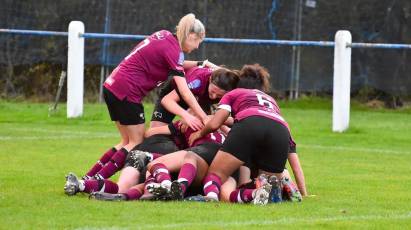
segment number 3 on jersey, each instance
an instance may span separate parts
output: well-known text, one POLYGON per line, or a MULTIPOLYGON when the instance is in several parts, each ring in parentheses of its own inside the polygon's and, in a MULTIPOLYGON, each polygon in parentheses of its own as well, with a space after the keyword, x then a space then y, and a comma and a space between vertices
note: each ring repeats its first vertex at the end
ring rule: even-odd
POLYGON ((139 46, 134 50, 127 56, 126 55, 125 60, 127 60, 133 55, 140 50, 146 46, 150 43, 150 40, 148 39, 144 39, 146 40, 143 40, 142 44, 139 46))
POLYGON ((256 94, 256 96, 260 105, 267 107, 271 109, 274 109, 274 105, 273 104, 265 95, 261 94, 256 94))

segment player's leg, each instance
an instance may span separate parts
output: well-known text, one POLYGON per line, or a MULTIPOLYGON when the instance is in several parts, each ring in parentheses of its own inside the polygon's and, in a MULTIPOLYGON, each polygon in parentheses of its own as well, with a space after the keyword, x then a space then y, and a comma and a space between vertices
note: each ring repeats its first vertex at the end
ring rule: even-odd
POLYGON ((181 167, 184 161, 184 158, 187 153, 185 150, 179 151, 165 155, 149 163, 147 167, 147 171, 152 175, 155 180, 159 185, 151 183, 150 185, 146 185, 148 189, 151 193, 159 195, 163 195, 169 192, 171 187, 171 179, 170 172, 177 172, 181 167))
POLYGON ((203 186, 205 196, 215 200, 219 200, 219 197, 221 186, 235 170, 237 170, 244 162, 233 156, 232 154, 219 150, 216 156, 210 166, 207 175, 203 180, 204 188, 203 186))
POLYGON ((140 143, 143 139, 144 133, 144 124, 134 125, 124 125, 118 124, 119 130, 121 134, 128 137, 129 141, 126 145, 116 152, 110 160, 96 175, 97 178, 104 179, 108 178, 115 174, 118 171, 122 169, 125 163, 126 158, 130 150, 140 143))
POLYGON ((226 182, 222 184, 221 189, 220 196, 220 200, 224 202, 230 202, 230 196, 232 192, 236 189, 237 184, 236 180, 232 177, 230 176, 226 181, 226 182))
POLYGON ((144 184, 140 184, 132 187, 123 193, 119 193, 113 194, 102 192, 95 192, 90 194, 90 199, 93 199, 105 201, 131 201, 140 199, 142 195, 143 185, 144 184))
POLYGON ((75 194, 79 192, 90 193, 98 191, 99 192, 113 193, 117 193, 118 191, 118 186, 116 183, 106 179, 104 180, 98 180, 94 179, 82 180, 78 179, 76 175, 73 173, 69 173, 66 178, 66 185, 65 183, 64 189, 65 193, 70 196, 75 194))

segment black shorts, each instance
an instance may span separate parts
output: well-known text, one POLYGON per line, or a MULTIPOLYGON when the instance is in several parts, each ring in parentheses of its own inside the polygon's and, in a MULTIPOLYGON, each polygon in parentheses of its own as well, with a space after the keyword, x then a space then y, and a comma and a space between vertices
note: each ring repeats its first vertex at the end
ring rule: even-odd
POLYGON ((142 143, 141 143, 132 149, 135 150, 139 150, 154 153, 166 154, 174 152, 179 151, 179 149, 176 145, 172 136, 171 135, 157 134, 155 135, 154 135, 144 139, 142 143))
MULTIPOLYGON (((139 150, 148 152, 153 153, 158 153, 166 155, 167 154, 175 152, 179 150, 175 143, 174 143, 173 139, 170 135, 158 134, 157 134, 144 139, 143 142, 138 145, 131 150, 139 150)), ((146 178, 146 170, 144 169, 140 174, 139 180, 138 183, 144 183, 144 182, 146 178)), ((130 166, 127 161, 124 167, 130 166)))
MULTIPOLYGON (((168 124, 172 122, 176 115, 170 112, 161 104, 161 99, 163 98, 160 98, 156 103, 154 108, 152 116, 151 121, 158 121, 163 122, 168 124)), ((189 107, 185 102, 181 101, 177 104, 185 110, 189 108, 189 107)))
POLYGON ((151 119, 151 121, 158 121, 163 122, 169 124, 172 122, 176 115, 170 112, 164 108, 161 104, 161 99, 159 99, 156 103, 154 109, 153 108, 153 113, 151 119))
POLYGON ((265 171, 275 173, 279 173, 283 172, 289 151, 289 141, 290 135, 288 129, 281 124, 268 118, 257 116, 252 116, 235 123, 228 135, 221 149, 223 151, 231 154, 249 166, 253 166, 265 171))
POLYGON ((218 151, 221 147, 221 144, 213 142, 206 142, 199 145, 186 149, 186 151, 191 151, 198 155, 199 156, 204 160, 206 161, 208 165, 210 165, 218 151))
POLYGON ((104 87, 103 88, 103 93, 106 104, 112 121, 118 121, 122 125, 132 125, 145 124, 144 111, 143 105, 139 103, 135 103, 127 101, 126 98, 123 100, 119 100, 114 94, 104 87))

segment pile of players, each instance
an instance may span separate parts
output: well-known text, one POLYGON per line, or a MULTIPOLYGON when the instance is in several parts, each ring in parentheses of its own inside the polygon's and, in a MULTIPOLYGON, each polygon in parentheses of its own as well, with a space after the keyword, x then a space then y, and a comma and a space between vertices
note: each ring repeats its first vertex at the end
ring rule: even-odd
POLYGON ((265 68, 257 64, 243 66, 241 70, 233 70, 215 65, 207 61, 192 61, 184 60, 184 54, 196 49, 206 36, 203 24, 190 13, 181 19, 174 34, 164 30, 156 32, 137 45, 104 82, 104 96, 111 119, 116 125, 122 140, 116 145, 105 152, 83 177, 79 179, 73 172, 67 175, 64 190, 67 195, 74 195, 81 192, 90 194, 90 198, 109 201, 158 200, 221 201, 240 203, 264 204, 285 201, 301 201, 303 196, 307 195, 304 176, 288 124, 282 116, 276 101, 269 95, 269 74, 265 68), (145 95, 159 85, 163 85, 157 103, 156 102, 149 129, 145 130, 144 108, 141 102, 145 95), (285 167, 288 160, 297 184, 292 181, 289 173, 285 167), (117 184, 108 179, 121 170, 117 184), (173 121, 177 114, 181 120, 173 121))

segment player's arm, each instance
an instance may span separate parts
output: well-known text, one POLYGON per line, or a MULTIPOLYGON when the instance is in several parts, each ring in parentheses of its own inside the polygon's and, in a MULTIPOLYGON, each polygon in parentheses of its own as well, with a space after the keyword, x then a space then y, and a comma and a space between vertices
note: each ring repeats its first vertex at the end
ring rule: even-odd
MULTIPOLYGON (((174 76, 174 81, 180 94, 182 98, 192 110, 203 122, 206 121, 207 117, 206 113, 204 112, 199 104, 193 94, 188 87, 187 83, 185 78, 180 76, 174 76)), ((199 130, 203 126, 196 123, 188 124, 188 125, 195 130, 199 130)))
POLYGON ((192 144, 196 140, 207 135, 208 134, 215 131, 221 127, 219 126, 222 126, 229 116, 230 115, 230 111, 223 109, 219 109, 214 115, 206 124, 202 129, 192 134, 189 139, 189 143, 192 144))
POLYGON ((294 175, 295 180, 297 184, 298 189, 299 189, 302 196, 308 196, 305 183, 305 179, 303 170, 300 163, 299 158, 297 153, 289 153, 288 156, 288 160, 294 175))
POLYGON ((186 110, 179 105, 178 102, 180 101, 180 97, 176 91, 175 89, 162 98, 161 103, 168 111, 179 116, 183 119, 185 123, 195 130, 193 126, 189 124, 196 124, 194 125, 200 127, 202 126, 202 122, 196 117, 192 115, 186 110))
POLYGON ((212 69, 216 69, 220 68, 220 67, 214 64, 207 60, 201 61, 197 61, 185 60, 183 63, 183 68, 185 69, 189 69, 198 66, 204 67, 204 66, 208 67, 212 69))

